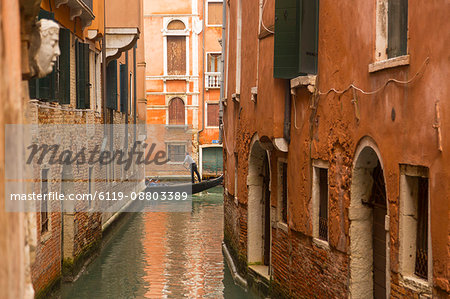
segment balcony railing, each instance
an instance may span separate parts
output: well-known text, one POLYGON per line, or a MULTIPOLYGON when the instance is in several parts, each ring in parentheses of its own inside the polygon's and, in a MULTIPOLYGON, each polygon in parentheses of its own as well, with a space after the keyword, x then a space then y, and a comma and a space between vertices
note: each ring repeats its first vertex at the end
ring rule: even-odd
POLYGON ((220 88, 221 74, 220 72, 206 72, 205 75, 205 87, 206 89, 215 88, 220 88))

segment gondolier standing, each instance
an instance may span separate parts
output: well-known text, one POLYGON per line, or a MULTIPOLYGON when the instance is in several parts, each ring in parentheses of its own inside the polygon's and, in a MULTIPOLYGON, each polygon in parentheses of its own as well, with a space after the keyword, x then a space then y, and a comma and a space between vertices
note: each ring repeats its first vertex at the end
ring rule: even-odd
POLYGON ((197 165, 193 159, 189 154, 190 153, 186 152, 186 156, 184 161, 183 164, 186 168, 186 164, 188 164, 190 168, 191 172, 192 183, 194 183, 195 182, 194 177, 194 171, 197 176, 199 182, 201 182, 201 178, 197 168, 197 165))

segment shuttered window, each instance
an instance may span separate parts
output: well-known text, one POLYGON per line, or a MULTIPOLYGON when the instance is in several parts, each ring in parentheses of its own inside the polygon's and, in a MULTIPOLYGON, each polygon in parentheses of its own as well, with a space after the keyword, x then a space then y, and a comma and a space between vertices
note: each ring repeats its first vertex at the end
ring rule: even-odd
MULTIPOLYGON (((47 199, 41 201, 41 231, 42 233, 48 231, 48 220, 49 222, 48 215, 48 204, 47 199)), ((49 191, 48 188, 48 175, 49 169, 42 169, 41 174, 41 194, 43 198, 47 195, 49 191)))
POLYGON ((415 264, 415 274, 420 277, 426 279, 428 278, 428 178, 418 178, 418 206, 417 233, 416 253, 415 264))
POLYGON ((177 145, 169 144, 168 147, 168 158, 170 162, 183 162, 185 158, 185 155, 186 149, 185 145, 177 145))
POLYGON ((184 125, 185 123, 185 106, 183 101, 179 98, 175 98, 170 101, 169 106, 169 124, 172 125, 184 125))
POLYGON ((106 107, 110 109, 117 110, 117 60, 113 60, 108 63, 107 68, 106 80, 107 94, 107 98, 106 107))
POLYGON ((59 57, 58 70, 58 80, 59 100, 60 104, 70 104, 70 45, 71 47, 70 38, 70 30, 64 28, 60 28, 59 39, 59 45, 61 53, 59 57))
POLYGON ((207 126, 214 127, 218 127, 219 125, 219 104, 217 103, 207 103, 207 126))
POLYGON ((186 75, 186 36, 167 36, 167 69, 168 75, 186 75))
POLYGON ((128 93, 128 79, 127 75, 128 71, 128 65, 126 64, 121 64, 120 67, 120 110, 121 112, 125 112, 127 113, 128 93))
POLYGON ((318 40, 319 0, 277 0, 275 4, 275 34, 274 57, 274 77, 277 78, 291 79, 300 75, 313 74, 317 73, 318 40))
POLYGON ((319 216, 319 238, 326 241, 328 240, 328 170, 320 167, 319 172, 319 183, 320 191, 319 216))
POLYGON ((407 33, 408 11, 408 0, 388 0, 388 48, 387 50, 388 58, 391 58, 407 54, 407 33))
POLYGON ((89 55, 90 51, 89 48, 89 44, 83 43, 76 41, 76 79, 77 87, 76 85, 77 99, 77 109, 88 109, 90 106, 90 87, 89 64, 89 55))
POLYGON ((209 0, 207 10, 208 8, 208 25, 221 25, 222 23, 222 9, 223 3, 221 2, 214 2, 210 1, 209 0))

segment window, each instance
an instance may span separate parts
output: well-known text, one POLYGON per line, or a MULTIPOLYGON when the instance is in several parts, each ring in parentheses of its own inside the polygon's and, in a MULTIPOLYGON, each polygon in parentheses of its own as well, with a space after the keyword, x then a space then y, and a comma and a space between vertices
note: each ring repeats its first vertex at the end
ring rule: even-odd
MULTIPOLYGON (((93 191, 92 185, 93 173, 93 167, 89 167, 88 174, 88 194, 90 194, 91 195, 93 191)), ((88 202, 89 208, 91 208, 92 200, 91 196, 90 198, 89 196, 89 204, 88 202)))
POLYGON ((419 166, 401 165, 400 170, 401 175, 400 180, 400 263, 401 271, 405 277, 417 277, 428 281, 429 266, 431 262, 428 257, 429 240, 428 216, 429 210, 428 204, 429 198, 428 193, 429 185, 427 168, 419 166))
POLYGON ((324 241, 328 241, 328 173, 328 166, 326 162, 320 161, 313 161, 313 188, 312 192, 313 210, 313 237, 317 238, 324 241))
POLYGON ((76 78, 77 106, 76 104, 77 109, 88 109, 90 105, 90 90, 89 61, 89 55, 90 51, 89 48, 89 44, 83 43, 76 41, 76 78))
POLYGON ((117 60, 113 60, 108 63, 106 73, 107 98, 106 107, 110 109, 117 110, 117 60))
POLYGON ((184 144, 168 144, 167 149, 168 147, 168 156, 169 162, 173 162, 182 163, 184 160, 185 159, 186 147, 184 144))
POLYGON ((48 188, 48 175, 49 169, 42 169, 41 172, 41 193, 42 197, 41 206, 41 232, 43 233, 48 231, 48 210, 47 195, 49 191, 48 188))
POLYGON ((208 25, 222 25, 222 14, 223 16, 222 10, 223 2, 220 0, 208 0, 207 7, 207 12, 208 18, 207 16, 208 25))
POLYGON ((408 0, 388 0, 388 41, 387 52, 388 58, 391 58, 408 54, 407 53, 407 43, 408 9, 408 0))
POLYGON ((313 74, 317 74, 318 40, 319 8, 319 0, 300 0, 296 1, 288 0, 277 0, 275 3, 275 34, 274 57, 274 78, 291 79, 300 75, 313 74))
POLYGON ((123 113, 128 113, 128 84, 128 65, 127 63, 125 64, 121 64, 120 67, 120 111, 123 113))
POLYGON ((207 71, 210 72, 221 72, 222 70, 222 66, 221 53, 208 53, 207 56, 207 71))
POLYGON ((287 223, 288 205, 287 183, 287 163, 283 162, 282 162, 280 163, 279 164, 279 184, 280 188, 278 204, 279 208, 279 218, 283 223, 287 223))
POLYGON ((207 71, 205 74, 205 87, 206 89, 213 88, 220 88, 221 74, 223 66, 222 63, 222 57, 220 53, 208 53, 207 56, 207 71))
POLYGON ((210 127, 218 127, 219 125, 219 104, 217 103, 207 103, 207 126, 210 127))
POLYGON ((179 98, 173 98, 169 103, 169 125, 185 125, 185 106, 183 100, 179 98))
POLYGON ((186 75, 186 36, 167 36, 167 69, 168 75, 186 75))

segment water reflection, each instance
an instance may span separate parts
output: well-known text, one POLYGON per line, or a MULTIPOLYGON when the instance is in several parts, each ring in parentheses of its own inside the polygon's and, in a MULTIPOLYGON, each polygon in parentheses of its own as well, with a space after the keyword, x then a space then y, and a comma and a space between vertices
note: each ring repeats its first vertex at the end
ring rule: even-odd
POLYGON ((223 205, 222 188, 213 188, 207 195, 195 196, 191 213, 181 213, 153 212, 132 214, 129 220, 120 227, 112 239, 104 248, 100 256, 90 265, 85 273, 74 283, 63 287, 62 298, 223 298, 255 298, 234 284, 223 259, 221 244, 223 237, 223 205))

